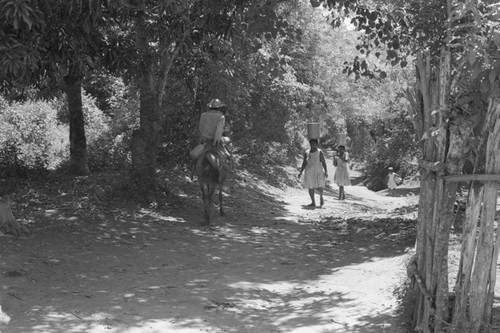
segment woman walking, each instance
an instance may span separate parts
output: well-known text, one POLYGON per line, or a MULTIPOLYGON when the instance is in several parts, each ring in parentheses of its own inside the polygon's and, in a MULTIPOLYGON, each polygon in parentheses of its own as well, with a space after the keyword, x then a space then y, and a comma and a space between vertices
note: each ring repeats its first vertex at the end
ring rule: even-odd
POLYGON ((299 175, 297 176, 300 178, 305 169, 304 180, 304 187, 307 188, 312 202, 307 207, 316 207, 315 198, 315 190, 317 190, 320 195, 320 207, 322 207, 324 203, 323 196, 323 188, 325 185, 327 175, 327 167, 323 153, 318 147, 318 139, 312 139, 309 141, 311 148, 309 151, 304 154, 304 158, 299 175))

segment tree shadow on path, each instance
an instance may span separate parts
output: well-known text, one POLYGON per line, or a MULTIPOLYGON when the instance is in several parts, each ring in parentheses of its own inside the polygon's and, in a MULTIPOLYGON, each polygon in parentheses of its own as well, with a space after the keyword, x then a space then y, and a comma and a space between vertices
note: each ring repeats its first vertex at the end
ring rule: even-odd
POLYGON ((406 238, 397 238, 398 230, 412 223, 408 221, 366 223, 325 217, 309 220, 293 218, 288 211, 288 204, 271 190, 255 184, 240 184, 233 182, 227 187, 227 216, 215 218, 216 227, 200 227, 201 209, 194 184, 178 183, 178 191, 183 194, 177 208, 138 208, 108 207, 93 218, 46 207, 43 202, 39 204, 39 214, 31 236, 24 238, 2 237, 1 294, 4 308, 12 317, 11 325, 0 328, 2 332, 220 332, 400 332, 393 314, 394 304, 384 303, 392 291, 383 289, 391 283, 380 284, 380 279, 389 276, 397 283, 399 274, 387 270, 400 264, 405 254, 404 249, 412 242, 411 235, 406 238), (20 274, 14 276, 6 273, 15 271, 20 274))

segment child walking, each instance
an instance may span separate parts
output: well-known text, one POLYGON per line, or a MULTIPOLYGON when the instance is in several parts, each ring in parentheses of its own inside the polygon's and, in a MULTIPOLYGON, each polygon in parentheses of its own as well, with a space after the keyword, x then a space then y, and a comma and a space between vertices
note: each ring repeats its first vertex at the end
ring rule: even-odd
POLYGON ((390 191, 396 187, 401 180, 401 178, 396 172, 395 174, 392 167, 389 167, 388 170, 388 179, 387 184, 389 191, 390 191))
POLYGON ((344 186, 350 186, 351 184, 348 171, 347 164, 349 157, 348 153, 345 150, 345 146, 341 145, 338 148, 337 155, 333 159, 333 164, 336 168, 334 176, 334 181, 339 188, 339 196, 338 200, 345 200, 345 195, 344 186))
POLYGON ((323 188, 325 185, 326 179, 328 176, 327 171, 327 167, 323 153, 318 147, 318 139, 312 139, 309 141, 311 148, 309 151, 304 154, 304 157, 300 172, 298 176, 300 178, 305 169, 304 180, 304 187, 307 188, 312 202, 307 207, 316 207, 315 198, 315 190, 317 190, 320 195, 320 207, 324 205, 323 194, 323 188))

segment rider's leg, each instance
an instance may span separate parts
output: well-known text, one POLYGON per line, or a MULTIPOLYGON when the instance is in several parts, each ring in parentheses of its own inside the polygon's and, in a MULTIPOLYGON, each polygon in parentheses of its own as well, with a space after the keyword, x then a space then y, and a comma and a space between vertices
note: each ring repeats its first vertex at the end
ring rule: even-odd
POLYGON ((192 182, 194 178, 194 175, 196 167, 197 160, 193 160, 192 164, 192 168, 190 178, 192 182))

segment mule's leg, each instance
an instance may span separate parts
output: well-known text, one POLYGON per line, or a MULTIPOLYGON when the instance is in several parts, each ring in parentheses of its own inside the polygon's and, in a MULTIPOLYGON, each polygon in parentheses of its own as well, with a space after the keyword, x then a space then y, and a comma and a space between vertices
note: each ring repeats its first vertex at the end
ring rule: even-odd
POLYGON ((207 187, 207 196, 206 215, 206 224, 210 224, 210 210, 212 205, 212 201, 213 195, 215 191, 215 186, 212 184, 208 184, 207 187))
POLYGON ((218 187, 219 197, 219 211, 221 216, 224 216, 225 214, 223 207, 223 194, 222 189, 223 187, 221 183, 218 187))
POLYGON ((205 186, 201 180, 200 181, 199 183, 202 196, 203 205, 204 213, 204 220, 203 224, 205 224, 209 223, 209 220, 210 218, 208 209, 207 204, 208 199, 207 194, 207 190, 206 192, 205 186))

